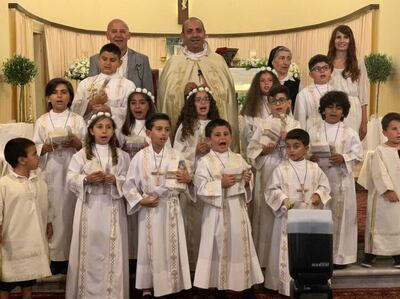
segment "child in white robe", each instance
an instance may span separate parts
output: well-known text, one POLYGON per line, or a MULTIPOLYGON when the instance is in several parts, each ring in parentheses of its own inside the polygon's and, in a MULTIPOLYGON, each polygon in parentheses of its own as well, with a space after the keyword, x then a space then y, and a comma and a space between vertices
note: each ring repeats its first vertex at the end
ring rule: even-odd
POLYGON ((250 87, 246 95, 246 98, 239 115, 243 116, 243 127, 240 134, 241 142, 241 147, 245 153, 248 144, 256 128, 256 124, 270 115, 270 109, 268 105, 268 94, 272 86, 281 85, 276 75, 272 72, 271 68, 266 70, 263 70, 257 73, 252 80, 250 87))
POLYGON ((79 83, 77 90, 71 109, 73 111, 84 117, 87 122, 93 113, 100 111, 106 111, 111 113, 115 118, 117 128, 120 128, 125 119, 126 108, 127 104, 127 99, 129 95, 136 86, 133 82, 121 76, 118 72, 118 68, 121 63, 121 50, 113 42, 105 45, 101 48, 98 62, 100 70, 99 74, 85 79, 79 83))
POLYGON ((292 208, 297 209, 322 209, 326 204, 330 198, 330 189, 328 180, 326 176, 317 164, 305 159, 309 146, 309 136, 307 132, 301 129, 295 129, 288 132, 286 138, 286 148, 288 160, 282 161, 272 174, 272 178, 270 183, 265 191, 265 200, 274 212, 275 216, 274 227, 271 243, 271 249, 265 273, 265 279, 264 286, 269 289, 277 290, 281 295, 290 296, 290 284, 291 278, 289 273, 288 256, 287 227, 287 211, 292 208))
POLYGON ((269 183, 273 170, 278 166, 281 161, 286 159, 285 144, 286 133, 292 129, 300 127, 300 123, 286 113, 290 110, 291 104, 289 90, 286 86, 278 85, 270 89, 268 100, 268 104, 271 114, 258 124, 247 148, 247 156, 251 164, 255 170, 255 185, 252 216, 251 217, 253 239, 259 259, 261 267, 265 268, 269 254, 270 244, 274 220, 274 215, 270 207, 265 203, 264 192, 269 183))
POLYGON ((375 261, 377 255, 388 256, 392 256, 395 268, 400 268, 400 183, 400 114, 396 112, 392 112, 385 115, 382 119, 383 134, 388 138, 387 142, 377 147, 371 159, 368 176, 371 182, 366 186, 368 189, 368 200, 365 235, 365 255, 361 265, 368 268, 372 267, 375 261))
POLYGON ((18 286, 22 289, 23 298, 32 298, 32 287, 37 279, 50 276, 51 272, 49 266, 48 245, 47 241, 52 238, 52 215, 51 206, 47 196, 47 186, 39 171, 35 171, 39 164, 39 159, 34 142, 25 138, 14 138, 5 144, 4 155, 6 160, 12 168, 0 180, 0 249, 1 253, 0 270, 0 298, 8 298, 11 291, 18 286))
MULTIPOLYGON (((156 108, 154 104, 154 97, 150 91, 138 87, 134 89, 128 97, 127 106, 126 117, 121 129, 117 131, 117 136, 121 149, 129 153, 131 160, 135 155, 135 154, 143 148, 148 146, 151 142, 150 138, 146 135, 145 122, 148 118, 156 112, 156 108)), ((128 235, 130 272, 134 272, 135 267, 135 261, 137 258, 138 228, 138 222, 137 213, 128 216, 128 235)))
POLYGON ((187 185, 192 181, 187 169, 188 165, 177 151, 166 146, 170 132, 171 125, 169 117, 165 114, 155 112, 146 122, 146 132, 151 140, 151 144, 137 153, 130 163, 126 181, 123 187, 123 191, 128 203, 128 214, 138 213, 138 250, 135 288, 143 290, 143 298, 152 298, 151 288, 154 292, 154 296, 164 296, 178 292, 182 290, 191 288, 191 283, 183 219, 179 201, 179 194, 188 191, 187 185))
MULTIPOLYGON (((177 129, 174 142, 174 149, 181 153, 185 159, 189 162, 193 170, 196 170, 197 160, 209 152, 210 148, 204 133, 205 126, 209 123, 210 120, 219 118, 219 112, 209 87, 200 86, 192 89, 188 94, 177 123, 177 129)), ((188 252, 191 269, 195 269, 200 241, 200 236, 201 222, 203 207, 202 201, 194 201, 182 194, 180 202, 184 219, 187 244, 188 248, 188 252)))
POLYGON ((76 205, 73 224, 73 231, 66 285, 66 298, 129 298, 128 252, 126 208, 122 192, 122 188, 129 162, 129 155, 115 146, 117 142, 115 132, 116 126, 109 112, 98 112, 90 118, 84 147, 72 157, 68 170, 67 179, 69 187, 78 198, 76 205))
POLYGON ((328 177, 331 189, 331 200, 328 206, 332 211, 334 229, 333 236, 333 258, 334 268, 338 269, 343 268, 348 264, 356 262, 357 256, 357 216, 356 193, 353 172, 353 168, 355 164, 362 161, 363 157, 362 145, 357 133, 345 124, 343 120, 348 116, 350 105, 347 94, 340 91, 329 91, 321 98, 319 110, 323 120, 319 125, 310 129, 311 145, 312 156, 310 158, 313 162, 318 162, 320 166, 328 177), (315 152, 314 147, 327 145, 329 158, 315 152))
POLYGON ((294 118, 300 122, 301 128, 308 132, 310 128, 317 125, 322 121, 318 110, 320 99, 325 93, 333 89, 329 82, 331 76, 332 68, 327 55, 317 54, 310 59, 308 64, 310 77, 313 79, 313 83, 304 88, 297 94, 294 110, 294 118))
POLYGON ((84 137, 87 130, 85 121, 81 116, 69 110, 74 96, 73 88, 70 82, 62 78, 54 78, 47 83, 45 90, 45 94, 47 98, 49 112, 45 113, 37 120, 35 124, 33 140, 35 141, 40 158, 40 167, 47 172, 46 179, 49 193, 48 196, 52 204, 54 214, 53 225, 54 233, 49 245, 50 250, 51 270, 53 275, 60 273, 67 274, 70 243, 71 243, 73 218, 75 207, 76 197, 69 189, 65 187, 67 171, 72 155, 81 149, 84 137))
POLYGON ((223 119, 216 119, 209 122, 205 130, 205 137, 210 138, 211 148, 210 152, 198 161, 194 181, 197 195, 204 203, 200 245, 194 281, 194 286, 201 288, 216 288, 220 291, 231 290, 238 292, 245 291, 245 298, 254 298, 250 287, 263 281, 263 277, 252 239, 250 222, 248 217, 246 204, 252 199, 252 175, 250 167, 240 155, 230 151, 229 147, 232 142, 231 126, 223 119))
POLYGON ((117 131, 117 137, 121 148, 129 154, 132 159, 136 153, 143 148, 149 145, 151 141, 147 135, 146 136, 145 122, 150 116, 156 112, 156 108, 154 104, 154 97, 150 92, 145 89, 139 88, 135 88, 128 97, 127 104, 127 108, 125 120, 120 130, 117 131))

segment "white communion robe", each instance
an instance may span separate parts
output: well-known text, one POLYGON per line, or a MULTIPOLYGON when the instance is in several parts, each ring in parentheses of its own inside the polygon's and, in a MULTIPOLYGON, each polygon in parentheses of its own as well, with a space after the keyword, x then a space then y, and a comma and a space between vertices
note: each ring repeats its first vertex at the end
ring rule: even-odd
POLYGON ((328 179, 316 163, 304 159, 300 161, 287 160, 281 163, 273 172, 271 182, 265 192, 265 200, 274 212, 275 216, 274 229, 272 234, 271 247, 269 258, 265 273, 265 279, 264 286, 269 289, 276 290, 280 293, 286 296, 290 296, 290 284, 291 278, 289 273, 288 256, 287 225, 287 211, 286 207, 282 206, 284 199, 288 198, 294 205, 293 209, 321 209, 326 205, 330 198, 330 189, 328 179), (320 196, 322 204, 315 206, 311 204, 311 197, 315 192, 320 196), (302 182, 304 186, 304 196, 302 195, 301 188, 302 182))
POLYGON ((129 298, 129 282, 126 207, 122 192, 122 188, 129 162, 129 155, 117 148, 118 160, 117 165, 112 165, 111 150, 108 145, 96 145, 92 147, 94 157, 89 161, 86 156, 85 147, 72 157, 67 176, 67 181, 71 190, 78 196, 74 217, 73 230, 66 286, 66 299, 85 298, 129 298), (116 184, 111 186, 88 184, 84 184, 84 178, 89 174, 100 170, 114 174, 116 178, 116 184))
POLYGON ((323 95, 327 92, 333 90, 333 87, 329 84, 322 84, 324 85, 316 84, 311 84, 304 88, 297 94, 295 103, 294 112, 294 118, 300 122, 301 128, 308 132, 310 128, 319 124, 323 120, 319 112, 320 100, 323 95))
POLYGON ((263 137, 269 143, 277 143, 270 140, 267 136, 263 136, 264 127, 270 126, 268 124, 275 123, 280 127, 287 132, 293 129, 300 127, 300 123, 296 120, 289 116, 286 117, 286 128, 282 127, 281 119, 271 116, 267 118, 257 127, 253 136, 251 139, 247 149, 247 156, 251 164, 255 170, 255 187, 253 195, 254 197, 251 223, 252 221, 252 233, 256 249, 259 259, 261 267, 265 268, 267 264, 270 248, 274 219, 274 214, 270 207, 265 203, 264 192, 269 185, 273 170, 278 166, 280 162, 286 159, 285 141, 279 139, 276 149, 271 153, 266 155, 262 155, 263 145, 259 142, 263 137))
POLYGON ((342 75, 343 69, 339 69, 335 68, 332 72, 330 83, 336 91, 337 90, 342 91, 348 94, 351 107, 348 115, 343 122, 346 124, 358 133, 360 128, 362 112, 361 107, 369 104, 369 94, 370 86, 366 68, 365 65, 364 60, 360 60, 358 66, 360 69, 360 75, 359 79, 353 82, 350 77, 345 79, 342 75))
MULTIPOLYGON (((190 198, 186 198, 185 194, 181 194, 180 202, 184 221, 190 266, 194 271, 197 260, 201 234, 201 222, 203 210, 203 201, 194 201, 190 198)), ((191 164, 192 169, 196 169, 197 162, 199 158, 196 154, 196 148, 199 141, 205 138, 205 128, 210 120, 199 120, 194 131, 194 135, 186 137, 186 139, 182 141, 181 139, 182 135, 182 123, 178 128, 175 136, 174 145, 174 149, 182 154, 185 159, 191 164)))
POLYGON ((127 109, 127 100, 129 95, 135 88, 135 84, 131 81, 121 76, 117 73, 109 75, 101 73, 99 74, 85 79, 79 83, 76 94, 72 103, 71 110, 84 117, 86 121, 90 118, 90 114, 85 115, 89 101, 91 100, 91 96, 99 91, 103 86, 106 79, 109 80, 104 89, 108 97, 107 104, 110 107, 112 115, 115 116, 114 120, 118 128, 120 128, 124 122, 127 109))
POLYGON ((177 170, 179 162, 183 160, 176 150, 165 147, 160 153, 156 153, 151 144, 136 154, 130 164, 126 181, 123 187, 124 194, 128 203, 127 209, 129 214, 138 213, 138 250, 135 288, 140 289, 154 289, 154 296, 162 296, 191 288, 191 283, 183 219, 179 201, 179 193, 187 191, 187 184, 176 184, 176 179, 166 178, 169 173, 177 170), (140 205, 140 200, 149 195, 158 195, 160 199, 158 206, 154 207, 145 207, 140 205))
POLYGON ((355 164, 363 160, 363 152, 361 143, 358 134, 352 129, 342 122, 334 124, 330 124, 323 121, 319 126, 311 128, 309 132, 311 143, 328 143, 335 152, 340 154, 344 157, 345 163, 339 166, 324 167, 323 170, 328 177, 331 188, 331 200, 326 208, 332 209, 332 214, 334 227, 333 242, 333 264, 343 265, 356 262, 357 256, 357 214, 356 195, 354 178, 352 169, 355 164))
POLYGON ((223 153, 218 153, 211 151, 199 160, 194 179, 197 197, 201 199, 204 203, 200 246, 194 281, 194 286, 201 288, 210 288, 215 287, 221 290, 227 289, 235 291, 241 291, 249 288, 253 285, 263 282, 262 273, 252 239, 250 222, 248 217, 246 203, 252 199, 252 182, 246 187, 243 179, 227 189, 221 187, 221 177, 223 172, 229 169, 236 169, 236 173, 240 173, 251 168, 241 156, 230 151, 223 153))
MULTIPOLYGON (((66 178, 69 164, 72 157, 77 151, 73 148, 63 148, 59 144, 56 150, 40 156, 40 166, 47 174, 45 178, 48 186, 48 197, 54 210, 53 229, 53 236, 49 242, 50 254, 51 261, 64 261, 68 260, 72 233, 72 229, 76 198, 75 194, 66 187, 66 178)), ((33 140, 36 145, 39 156, 43 146, 46 141, 50 141, 49 135, 56 129, 66 129, 79 138, 83 144, 84 138, 87 131, 84 119, 79 115, 68 109, 60 113, 55 113, 52 109, 49 113, 44 114, 36 121, 34 131, 33 140)))
POLYGON ((243 152, 246 152, 246 149, 254 133, 258 123, 263 121, 266 118, 270 116, 270 109, 268 105, 268 96, 264 96, 259 100, 263 102, 262 103, 260 111, 258 116, 254 117, 248 115, 244 115, 243 118, 243 126, 241 129, 240 135, 241 141, 241 147, 243 152))
POLYGON ((18 175, 10 169, 6 175, 0 179, 0 224, 2 229, 1 233, 2 239, 0 245, 1 262, 0 273, 0 280, 4 282, 12 282, 36 279, 51 276, 49 264, 48 247, 46 232, 47 224, 52 222, 53 215, 50 202, 47 197, 47 187, 40 171, 31 171, 29 178, 18 175))
POLYGON ((390 202, 383 194, 389 190, 395 191, 398 197, 400 197, 400 164, 399 149, 383 144, 377 147, 370 161, 366 161, 363 163, 370 163, 368 168, 369 173, 367 174, 369 183, 365 186, 368 190, 368 199, 365 238, 365 252, 377 255, 389 256, 400 255, 400 202, 390 202))
MULTIPOLYGON (((129 255, 129 259, 137 259, 138 229, 138 220, 137 213, 127 216, 128 226, 128 241, 129 255)), ((131 132, 130 136, 139 136, 145 138, 147 144, 151 144, 150 138, 146 135, 145 120, 137 120, 136 118, 134 126, 131 128, 131 132)), ((125 144, 127 140, 128 136, 124 135, 121 130, 117 130, 116 135, 118 140, 121 147, 122 148, 125 144)), ((137 153, 134 151, 129 153, 132 158, 137 153)))

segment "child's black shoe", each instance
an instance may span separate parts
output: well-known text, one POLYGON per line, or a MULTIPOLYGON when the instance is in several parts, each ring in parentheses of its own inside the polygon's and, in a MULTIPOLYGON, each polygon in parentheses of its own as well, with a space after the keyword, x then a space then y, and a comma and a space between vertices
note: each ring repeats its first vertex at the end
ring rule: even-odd
POLYGON ((367 268, 371 268, 375 262, 376 260, 376 256, 373 254, 365 253, 363 261, 361 262, 361 266, 367 268))

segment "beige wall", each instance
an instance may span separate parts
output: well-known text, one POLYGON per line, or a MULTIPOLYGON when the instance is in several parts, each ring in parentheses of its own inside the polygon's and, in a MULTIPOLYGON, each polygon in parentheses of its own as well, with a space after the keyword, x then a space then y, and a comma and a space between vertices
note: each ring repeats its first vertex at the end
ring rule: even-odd
MULTIPOLYGON (((272 0, 248 0, 244 1, 234 0, 204 0, 200 1, 190 0, 190 15, 199 17, 203 19, 208 33, 230 33, 266 31, 291 28, 315 24, 344 16, 369 4, 375 3, 380 4, 380 9, 377 15, 377 24, 375 40, 376 50, 392 55, 396 63, 400 66, 400 41, 395 30, 400 27, 400 19, 398 15, 400 4, 397 0, 376 0, 372 1, 358 0, 338 0, 334 1, 318 0, 286 0, 285 2, 272 0)), ((103 5, 107 1, 99 0, 87 0, 83 1, 69 0, 62 1, 58 0, 21 0, 15 1, 27 10, 40 17, 57 23, 85 29, 104 30, 107 23, 111 18, 118 17, 127 21, 133 32, 162 33, 177 33, 181 30, 177 22, 177 0, 127 0, 111 1, 107 3, 120 3, 117 5, 113 4, 103 5)), ((8 1, 0 0, 0 58, 1 62, 10 55, 11 51, 8 1)), ((400 80, 398 76, 393 82, 383 86, 382 91, 382 112, 393 111, 400 111, 400 80)), ((9 120, 11 111, 8 104, 11 92, 9 87, 5 83, 0 83, 0 122, 9 120)))

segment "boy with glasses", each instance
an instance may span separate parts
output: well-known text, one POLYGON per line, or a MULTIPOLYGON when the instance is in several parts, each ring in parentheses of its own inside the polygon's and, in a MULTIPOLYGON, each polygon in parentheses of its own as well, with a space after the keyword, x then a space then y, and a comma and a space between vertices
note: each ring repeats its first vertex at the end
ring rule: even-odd
POLYGON ((320 99, 326 92, 333 90, 333 87, 329 84, 330 76, 331 78, 332 67, 326 55, 317 54, 310 59, 308 64, 310 77, 313 79, 313 83, 301 90, 297 95, 294 110, 294 118, 300 122, 302 128, 307 131, 312 127, 318 125, 321 120, 320 115, 318 111, 320 99))

